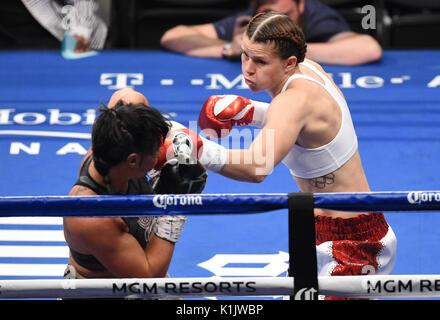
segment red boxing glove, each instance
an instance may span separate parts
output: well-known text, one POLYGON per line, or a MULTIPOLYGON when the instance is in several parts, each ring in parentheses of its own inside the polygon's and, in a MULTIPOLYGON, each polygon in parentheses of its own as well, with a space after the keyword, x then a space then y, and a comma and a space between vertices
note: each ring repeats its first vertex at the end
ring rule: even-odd
POLYGON ((233 95, 213 95, 206 100, 199 115, 199 125, 206 135, 212 138, 220 138, 228 135, 231 130, 234 126, 242 126, 253 125, 259 127, 265 126, 266 112, 269 104, 262 102, 254 101, 241 96, 233 95), (217 136, 213 136, 215 131, 217 136))
POLYGON ((192 158, 197 159, 199 158, 199 154, 203 147, 203 143, 200 136, 196 133, 177 122, 171 120, 172 126, 160 149, 158 158, 154 170, 160 171, 163 166, 168 160, 173 158, 179 153, 184 153, 191 156, 192 158))

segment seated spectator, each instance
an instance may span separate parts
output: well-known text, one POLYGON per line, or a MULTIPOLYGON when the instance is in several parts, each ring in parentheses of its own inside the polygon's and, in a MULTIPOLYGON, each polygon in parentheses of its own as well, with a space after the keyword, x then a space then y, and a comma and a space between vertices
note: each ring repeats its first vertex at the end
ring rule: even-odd
POLYGON ((239 58, 241 53, 241 39, 246 26, 251 17, 260 12, 270 10, 286 14, 301 26, 305 34, 307 45, 307 57, 319 63, 343 65, 357 65, 379 60, 382 55, 382 49, 378 42, 370 35, 356 33, 352 31, 347 23, 336 11, 316 0, 251 0, 251 6, 247 11, 210 23, 198 25, 178 25, 165 32, 161 39, 161 45, 168 50, 196 57, 226 58, 233 60, 239 58))

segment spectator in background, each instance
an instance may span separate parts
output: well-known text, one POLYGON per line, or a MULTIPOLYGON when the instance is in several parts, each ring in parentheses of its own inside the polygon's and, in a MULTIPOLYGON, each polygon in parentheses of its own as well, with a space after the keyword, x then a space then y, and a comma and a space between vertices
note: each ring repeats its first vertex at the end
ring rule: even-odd
POLYGON ((301 26, 305 34, 307 45, 307 57, 319 63, 343 65, 357 65, 379 60, 382 55, 382 49, 378 42, 370 35, 356 33, 352 31, 346 21, 334 10, 316 0, 251 0, 251 5, 248 10, 212 23, 191 26, 179 25, 165 32, 161 39, 161 45, 169 50, 197 57, 226 58, 233 60, 239 58, 241 51, 241 39, 248 22, 256 13, 270 10, 286 14, 301 26))
POLYGON ((104 48, 107 35, 108 28, 106 24, 97 13, 99 6, 97 0, 22 0, 22 2, 35 19, 48 31, 61 42, 68 34, 76 38, 76 44, 75 53, 83 53, 95 49, 99 50, 104 48))

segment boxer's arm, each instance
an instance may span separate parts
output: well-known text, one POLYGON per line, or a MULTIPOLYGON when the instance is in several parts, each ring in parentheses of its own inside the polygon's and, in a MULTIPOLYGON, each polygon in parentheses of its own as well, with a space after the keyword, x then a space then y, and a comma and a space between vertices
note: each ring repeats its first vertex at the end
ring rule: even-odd
POLYGON ((150 241, 145 251, 134 237, 124 229, 123 222, 118 218, 100 218, 81 218, 77 219, 74 235, 75 244, 80 247, 87 248, 87 253, 95 256, 112 275, 118 278, 133 277, 161 277, 165 276, 173 254, 174 247, 174 243, 160 238, 154 234, 150 237, 150 241))
MULTIPOLYGON (((66 236, 66 240, 70 246, 73 242, 77 250, 86 254, 94 255, 114 277, 122 278, 141 277, 164 277, 168 269, 174 250, 174 243, 160 238, 154 234, 150 237, 150 241, 145 251, 134 237, 126 231, 125 223, 119 218, 107 218, 103 217, 91 218, 70 218, 66 217, 64 220, 64 231, 66 236)), ((82 186, 74 186, 69 194, 70 196, 89 195, 97 195, 94 191, 82 186)))
POLYGON ((267 114, 267 120, 266 124, 256 137, 248 149, 227 150, 227 162, 222 168, 219 173, 231 179, 250 182, 262 182, 282 160, 293 146, 296 141, 301 130, 303 128, 308 115, 308 110, 305 106, 305 95, 299 91, 290 89, 290 90, 278 95, 272 102, 267 114), (292 101, 297 102, 292 106, 292 101))

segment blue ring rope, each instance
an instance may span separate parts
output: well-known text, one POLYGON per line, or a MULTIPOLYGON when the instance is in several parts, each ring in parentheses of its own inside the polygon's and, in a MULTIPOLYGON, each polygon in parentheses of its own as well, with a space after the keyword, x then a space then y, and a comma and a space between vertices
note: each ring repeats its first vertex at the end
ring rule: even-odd
MULTIPOLYGON (((161 215, 229 214, 251 213, 271 211, 281 209, 288 208, 288 193, 262 194, 254 193, 252 194, 204 194, 182 195, 90 196, 30 196, 0 197, 0 217, 27 216, 118 216, 161 215)), ((440 191, 405 191, 399 192, 345 193, 315 193, 315 208, 329 209, 345 211, 371 212, 394 211, 431 211, 440 210, 440 191)))

